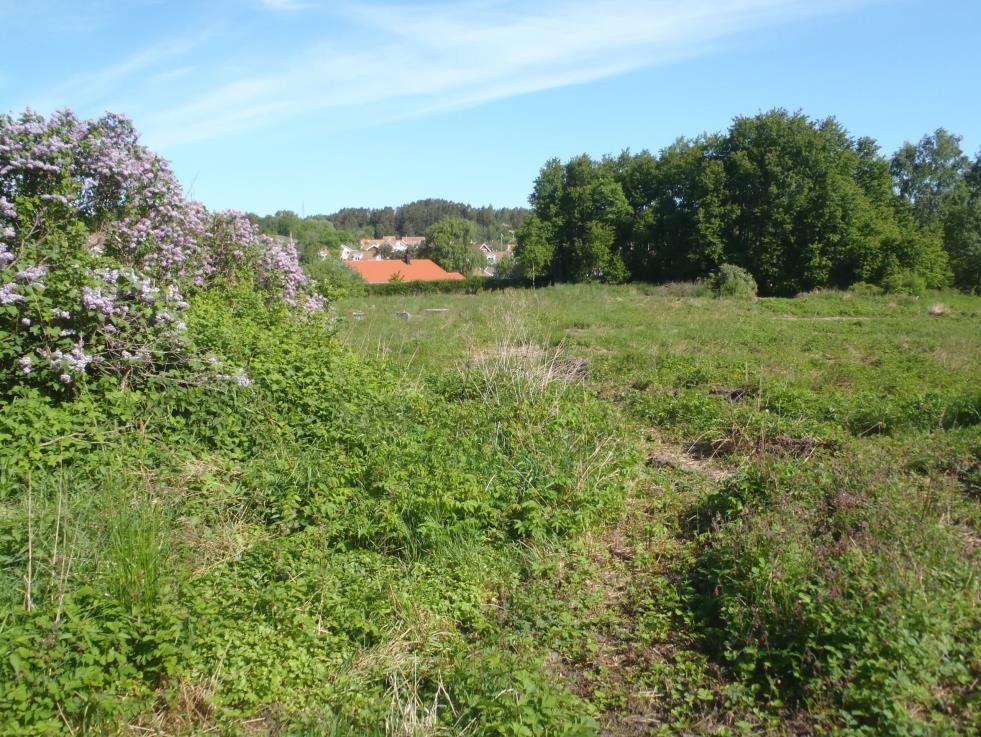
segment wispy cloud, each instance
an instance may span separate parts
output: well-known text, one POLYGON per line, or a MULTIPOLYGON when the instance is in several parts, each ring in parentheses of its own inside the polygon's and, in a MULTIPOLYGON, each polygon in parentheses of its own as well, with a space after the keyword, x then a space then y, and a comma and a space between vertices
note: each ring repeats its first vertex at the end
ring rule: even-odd
POLYGON ((261 4, 267 8, 276 11, 284 11, 297 10, 312 7, 311 3, 305 2, 301 0, 260 0, 261 4))
MULTIPOLYGON (((238 52, 225 59, 222 73, 203 76, 185 89, 180 85, 187 68, 196 64, 187 43, 155 46, 114 66, 71 81, 65 87, 100 95, 126 83, 174 81, 165 103, 142 100, 139 123, 151 144, 165 147, 214 138, 328 110, 334 119, 374 121, 389 120, 470 106, 522 94, 586 82, 699 54, 732 37, 770 25, 843 10, 860 4, 862 0, 691 0, 623 0, 615 5, 587 0, 547 0, 532 4, 510 0, 467 0, 448 4, 331 3, 310 14, 311 21, 296 20, 295 34, 275 54, 238 52), (319 35, 311 29, 314 21, 326 29, 319 35)), ((260 0, 267 9, 285 11, 311 6, 303 0, 260 0)))
POLYGON ((109 66, 74 75, 55 87, 46 91, 31 101, 33 107, 43 110, 63 107, 68 101, 77 100, 92 104, 112 96, 120 87, 130 83, 135 79, 149 81, 172 74, 170 70, 160 70, 160 66, 187 55, 203 38, 199 36, 180 40, 173 40, 151 46, 109 66))

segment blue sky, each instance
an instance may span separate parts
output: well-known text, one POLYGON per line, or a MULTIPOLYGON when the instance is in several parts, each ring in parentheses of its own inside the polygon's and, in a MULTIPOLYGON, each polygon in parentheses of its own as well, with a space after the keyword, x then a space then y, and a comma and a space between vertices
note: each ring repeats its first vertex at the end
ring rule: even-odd
POLYGON ((109 110, 130 115, 150 146, 170 159, 190 195, 211 207, 268 212, 286 208, 311 214, 351 206, 382 206, 430 196, 498 206, 524 205, 540 166, 549 158, 661 149, 678 136, 725 129, 732 117, 780 106, 816 117, 835 115, 854 135, 871 135, 887 152, 940 126, 964 136, 963 146, 972 156, 981 146, 981 53, 977 45, 981 6, 977 0, 686 0, 554 1, 473 0, 389 3, 304 0, 0 0, 0 112, 16 113, 28 106, 45 113, 68 106, 87 118, 109 110))

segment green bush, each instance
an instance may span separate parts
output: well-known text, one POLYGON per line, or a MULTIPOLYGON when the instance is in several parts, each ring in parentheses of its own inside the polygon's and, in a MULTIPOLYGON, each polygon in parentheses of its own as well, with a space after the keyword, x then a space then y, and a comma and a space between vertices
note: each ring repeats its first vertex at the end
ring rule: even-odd
POLYGON ((755 299, 757 295, 757 283, 751 274, 741 267, 730 264, 722 264, 713 276, 711 282, 713 290, 718 297, 738 299, 755 299))
POLYGON ((862 281, 860 281, 852 284, 848 289, 848 291, 857 295, 868 296, 875 296, 883 293, 883 288, 877 285, 862 281))
POLYGON ((927 281, 923 276, 915 272, 906 270, 897 270, 889 273, 883 278, 882 287, 885 292, 893 294, 901 294, 919 297, 925 295, 927 288, 927 281))

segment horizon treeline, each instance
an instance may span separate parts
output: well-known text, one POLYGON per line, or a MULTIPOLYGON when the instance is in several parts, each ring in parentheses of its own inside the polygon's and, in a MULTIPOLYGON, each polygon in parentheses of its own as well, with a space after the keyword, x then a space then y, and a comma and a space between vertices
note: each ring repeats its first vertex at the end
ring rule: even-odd
POLYGON ((342 244, 353 244, 362 238, 379 238, 390 235, 403 236, 422 236, 434 225, 450 219, 464 220, 471 224, 473 236, 477 241, 513 243, 517 233, 532 212, 527 208, 495 208, 491 206, 476 207, 465 203, 435 198, 428 198, 407 203, 397 207, 369 208, 348 207, 331 214, 320 214, 303 217, 290 210, 281 210, 272 215, 262 216, 253 214, 249 216, 265 234, 273 235, 292 236, 298 244, 301 255, 306 259, 314 259, 321 248, 335 249, 342 244))
POLYGON ((814 121, 803 114, 776 109, 750 117, 737 117, 726 132, 679 139, 656 155, 646 151, 595 160, 584 154, 564 163, 552 158, 542 168, 529 198, 534 212, 519 231, 514 273, 525 278, 562 282, 591 281, 686 281, 706 278, 726 262, 745 268, 755 277, 763 294, 788 295, 823 287, 845 288, 861 281, 880 285, 910 280, 932 287, 956 286, 969 292, 981 289, 981 154, 972 162, 960 149, 960 138, 941 128, 914 144, 906 142, 890 159, 883 156, 873 138, 852 136, 833 117, 814 121))
POLYGON ((387 235, 408 236, 421 236, 432 226, 446 218, 457 218, 474 223, 477 239, 483 241, 511 240, 530 214, 529 208, 495 208, 491 206, 478 206, 437 198, 428 198, 411 202, 397 207, 369 208, 347 207, 322 217, 332 222, 337 229, 355 232, 371 231, 366 237, 380 238, 387 235))

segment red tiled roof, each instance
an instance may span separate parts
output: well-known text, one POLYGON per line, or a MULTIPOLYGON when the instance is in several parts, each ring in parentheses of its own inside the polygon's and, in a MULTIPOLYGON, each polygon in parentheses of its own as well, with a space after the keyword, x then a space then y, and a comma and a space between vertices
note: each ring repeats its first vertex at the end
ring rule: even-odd
POLYGON ((399 273, 402 281, 464 280, 463 274, 445 271, 430 259, 413 259, 409 265, 401 260, 392 260, 352 261, 344 261, 350 266, 357 271, 364 280, 371 284, 386 283, 391 281, 394 274, 399 273))

